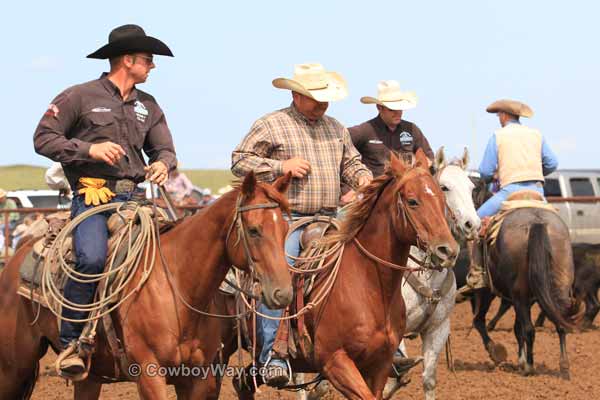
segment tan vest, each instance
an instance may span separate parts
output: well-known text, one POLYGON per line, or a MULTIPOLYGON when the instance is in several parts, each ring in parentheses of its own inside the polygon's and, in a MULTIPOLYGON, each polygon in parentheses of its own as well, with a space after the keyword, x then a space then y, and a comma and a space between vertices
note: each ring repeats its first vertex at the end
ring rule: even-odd
POLYGON ((519 124, 509 124, 495 132, 498 157, 498 173, 501 187, 517 182, 530 181, 544 181, 542 166, 542 137, 539 131, 519 124))

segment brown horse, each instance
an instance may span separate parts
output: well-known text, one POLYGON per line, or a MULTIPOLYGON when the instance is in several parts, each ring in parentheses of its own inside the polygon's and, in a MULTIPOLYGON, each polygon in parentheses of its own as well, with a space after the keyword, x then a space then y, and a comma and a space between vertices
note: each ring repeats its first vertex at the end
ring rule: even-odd
MULTIPOLYGON (((581 319, 581 303, 574 298, 572 290, 574 278, 574 269, 571 245, 568 228, 557 213, 542 208, 523 208, 515 210, 506 216, 500 229, 495 245, 491 247, 487 253, 486 262, 489 268, 490 278, 497 293, 512 302, 516 313, 514 331, 518 344, 519 365, 526 376, 534 373, 533 352, 535 332, 531 319, 530 310, 534 301, 538 302, 541 308, 555 325, 560 339, 560 373, 563 378, 569 379, 569 364, 566 346, 566 330, 577 326, 581 319)), ((474 326, 481 335, 484 345, 493 361, 497 363, 504 361, 506 354, 504 346, 494 343, 488 334, 485 317, 495 296, 490 289, 485 288, 475 291, 475 309, 474 326)), ((490 197, 485 184, 479 184, 473 197, 480 200, 490 197)))
MULTIPOLYGON (((281 211, 289 212, 289 207, 284 195, 291 178, 289 174, 279 179, 272 185, 258 183, 251 172, 236 190, 226 194, 210 206, 161 235, 163 257, 157 257, 157 263, 144 286, 113 313, 116 331, 125 349, 129 365, 138 364, 139 375, 136 379, 140 397, 144 399, 167 399, 167 383, 175 384, 178 397, 184 399, 197 398, 203 389, 190 378, 146 373, 167 366, 196 366, 207 365, 214 359, 218 349, 218 340, 210 339, 205 317, 191 310, 183 301, 198 309, 207 310, 228 269, 222 266, 233 264, 247 271, 253 268, 262 289, 262 299, 269 307, 280 308, 288 305, 292 297, 291 281, 284 254, 284 242, 288 227, 281 211)), ((46 352, 49 345, 57 352, 59 346, 56 319, 47 309, 42 308, 38 320, 33 324, 36 312, 30 301, 16 293, 20 281, 19 268, 27 251, 33 246, 30 241, 16 253, 0 276, 0 399, 26 399, 30 397, 36 381, 40 359, 46 352)), ((98 397, 101 384, 119 380, 131 380, 126 371, 119 375, 116 361, 109 351, 101 331, 98 336, 90 374, 86 380, 76 383, 75 394, 76 399, 93 399, 98 397)), ((141 274, 141 267, 130 285, 134 287, 141 274)))
MULTIPOLYGON (((334 234, 327 239, 330 243, 345 242, 345 248, 337 277, 326 299, 306 314, 306 326, 312 340, 314 351, 312 357, 292 359, 293 369, 298 372, 321 372, 345 397, 353 399, 380 399, 392 362, 392 357, 404 333, 406 316, 405 304, 402 297, 401 280, 405 271, 388 267, 385 262, 406 266, 410 246, 417 244, 443 266, 452 266, 459 249, 447 225, 444 212, 446 207, 444 196, 428 170, 425 155, 419 151, 415 167, 411 168, 392 155, 390 166, 384 175, 375 179, 371 184, 362 190, 362 198, 350 206, 344 218, 339 234, 334 234), (382 263, 375 259, 386 260, 382 263)), ((253 388, 237 379, 235 383, 241 398, 253 398, 253 388)), ((307 301, 312 301, 324 281, 318 279, 307 301)))

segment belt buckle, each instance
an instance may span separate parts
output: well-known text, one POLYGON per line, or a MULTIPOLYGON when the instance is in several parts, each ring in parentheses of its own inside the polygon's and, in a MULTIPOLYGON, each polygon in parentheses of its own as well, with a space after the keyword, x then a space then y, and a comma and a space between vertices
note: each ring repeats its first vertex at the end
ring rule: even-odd
POLYGON ((117 180, 115 184, 115 192, 118 193, 132 192, 133 191, 135 187, 135 183, 133 181, 129 180, 117 180))

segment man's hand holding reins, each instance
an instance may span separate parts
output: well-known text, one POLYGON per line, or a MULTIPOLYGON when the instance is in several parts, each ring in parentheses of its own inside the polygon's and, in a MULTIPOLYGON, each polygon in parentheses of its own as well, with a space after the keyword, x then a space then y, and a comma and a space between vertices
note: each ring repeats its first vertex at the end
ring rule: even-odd
POLYGON ((168 179, 168 168, 164 162, 161 161, 157 161, 145 167, 146 175, 146 179, 158 185, 164 185, 168 179))
POLYGON ((122 156, 126 154, 121 146, 112 142, 108 141, 106 142, 92 144, 89 149, 89 155, 92 159, 105 162, 110 165, 113 166, 119 161, 122 156))

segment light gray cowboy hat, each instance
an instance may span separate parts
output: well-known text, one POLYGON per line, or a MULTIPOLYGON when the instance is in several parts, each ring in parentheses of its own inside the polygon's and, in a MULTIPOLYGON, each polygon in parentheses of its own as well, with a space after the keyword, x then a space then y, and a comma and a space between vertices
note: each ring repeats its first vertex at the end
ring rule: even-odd
POLYGON ((378 104, 392 110, 407 110, 416 107, 417 103, 417 97, 415 93, 410 91, 402 91, 398 82, 394 80, 385 80, 378 83, 378 92, 377 97, 366 96, 361 98, 360 101, 365 104, 378 104))
POLYGON ((348 96, 347 86, 346 82, 342 76, 335 72, 327 72, 322 65, 318 63, 308 63, 296 65, 294 69, 294 75, 292 79, 282 78, 277 78, 272 81, 273 86, 277 88, 291 90, 311 98, 320 102, 328 102, 340 100, 348 96))

